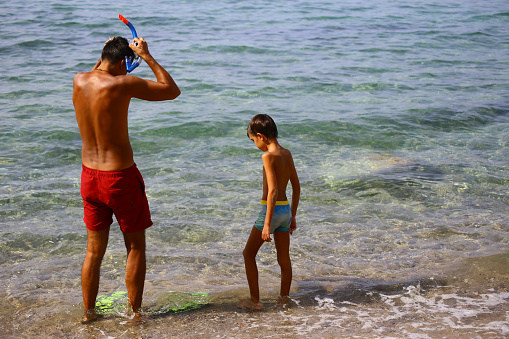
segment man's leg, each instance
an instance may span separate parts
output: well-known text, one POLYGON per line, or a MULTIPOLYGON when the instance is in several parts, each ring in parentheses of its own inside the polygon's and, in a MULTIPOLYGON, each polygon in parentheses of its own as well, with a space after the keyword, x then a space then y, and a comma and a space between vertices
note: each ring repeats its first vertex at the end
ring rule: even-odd
POLYGON ((250 291, 251 298, 246 300, 241 300, 238 305, 240 308, 260 309, 264 307, 259 301, 259 294, 258 271, 256 261, 256 256, 264 241, 261 236, 262 232, 253 226, 250 236, 246 244, 243 254, 245 265, 246 274, 250 291))
POLYGON ((139 312, 141 307, 146 271, 146 253, 145 231, 144 230, 132 233, 124 233, 125 246, 127 250, 126 281, 126 285, 130 304, 135 315, 139 317, 139 312))
POLYGON ((87 250, 84 262, 82 268, 82 283, 83 299, 85 311, 83 322, 88 322, 98 317, 94 309, 99 287, 100 269, 101 264, 108 242, 109 228, 101 231, 95 231, 87 230, 87 250))

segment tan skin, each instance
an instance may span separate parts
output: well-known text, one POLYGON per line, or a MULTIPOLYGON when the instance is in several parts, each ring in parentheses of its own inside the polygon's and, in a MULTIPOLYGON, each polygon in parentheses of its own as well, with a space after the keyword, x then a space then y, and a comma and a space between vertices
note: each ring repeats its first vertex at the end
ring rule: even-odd
MULTIPOLYGON (((73 83, 73 103, 82 141, 82 162, 88 168, 106 171, 122 170, 130 167, 134 164, 133 153, 128 134, 128 108, 132 97, 149 101, 173 100, 180 95, 180 90, 170 75, 150 54, 146 41, 142 38, 135 38, 136 45, 128 45, 151 69, 156 77, 156 81, 141 78, 127 74, 125 60, 114 63, 100 59, 91 71, 76 74, 73 83)), ((87 323, 97 318, 94 308, 99 286, 100 265, 108 242, 109 229, 101 231, 87 230, 87 251, 82 269, 82 281, 84 308, 83 322, 87 323)), ((129 300, 135 318, 139 318, 146 270, 145 247, 145 231, 132 233, 124 233, 124 239, 128 255, 126 269, 126 283, 129 300)))
POLYGON ((291 202, 292 220, 290 226, 290 232, 281 232, 277 231, 273 232, 277 254, 277 259, 281 269, 281 278, 280 297, 277 303, 283 307, 287 307, 289 302, 288 296, 290 291, 292 276, 292 270, 289 252, 290 236, 296 228, 296 214, 300 196, 300 185, 298 177, 290 151, 280 146, 276 138, 269 139, 262 134, 248 136, 259 149, 266 153, 262 154, 263 166, 263 187, 262 200, 267 200, 267 212, 263 232, 253 226, 250 236, 247 242, 243 253, 247 278, 251 296, 250 299, 241 300, 238 305, 243 308, 258 310, 262 309, 263 305, 259 300, 258 271, 256 261, 256 256, 263 243, 272 241, 270 234, 270 226, 276 201, 287 201, 286 190, 289 181, 292 185, 292 198, 291 202))

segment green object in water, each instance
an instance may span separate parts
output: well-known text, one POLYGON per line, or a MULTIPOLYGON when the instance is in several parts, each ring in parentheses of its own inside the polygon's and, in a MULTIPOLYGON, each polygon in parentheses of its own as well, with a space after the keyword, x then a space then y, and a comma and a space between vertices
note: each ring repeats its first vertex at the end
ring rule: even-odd
MULTIPOLYGON (((204 292, 188 292, 170 291, 157 298, 156 300, 147 306, 142 306, 142 313, 150 315, 159 315, 169 313, 178 313, 197 309, 209 304, 210 300, 208 293, 204 292)), ((96 312, 102 315, 121 314, 125 314, 129 306, 127 292, 123 291, 119 291, 106 295, 98 296, 96 302, 96 312)))
POLYGON ((123 291, 118 291, 112 293, 108 295, 101 295, 97 297, 96 302, 96 312, 103 315, 112 314, 121 314, 125 312, 129 304, 128 301, 127 292, 123 291))

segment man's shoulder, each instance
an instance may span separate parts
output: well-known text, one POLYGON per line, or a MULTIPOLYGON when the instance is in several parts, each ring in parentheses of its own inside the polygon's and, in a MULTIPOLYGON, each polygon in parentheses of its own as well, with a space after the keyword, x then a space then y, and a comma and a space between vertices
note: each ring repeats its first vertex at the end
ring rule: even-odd
POLYGON ((82 84, 92 81, 95 83, 99 83, 103 86, 118 86, 127 85, 131 84, 135 77, 133 76, 120 75, 112 76, 110 75, 106 76, 102 74, 97 74, 98 72, 89 71, 87 72, 82 72, 76 73, 73 80, 75 84, 84 83, 82 84), (96 79, 99 82, 95 82, 96 79))
POLYGON ((87 80, 90 76, 90 73, 92 72, 80 72, 76 73, 73 80, 75 81, 73 82, 82 82, 87 80))
POLYGON ((79 72, 75 74, 75 77, 79 77, 88 76, 93 73, 91 72, 93 71, 87 71, 85 72, 79 72))
POLYGON ((74 80, 78 80, 79 79, 85 74, 87 73, 84 72, 79 72, 75 74, 74 79, 74 80))
POLYGON ((85 80, 85 72, 80 72, 76 74, 75 75, 73 79, 73 86, 75 90, 82 87, 85 80))

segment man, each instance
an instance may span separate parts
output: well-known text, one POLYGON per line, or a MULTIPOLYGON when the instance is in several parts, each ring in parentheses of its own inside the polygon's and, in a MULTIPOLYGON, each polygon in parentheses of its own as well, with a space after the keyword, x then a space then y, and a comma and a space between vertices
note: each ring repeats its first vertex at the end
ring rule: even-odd
POLYGON ((139 320, 146 269, 145 244, 145 229, 152 225, 149 208, 141 175, 134 162, 133 153, 128 134, 128 109, 131 97, 151 101, 173 100, 180 95, 180 90, 168 72, 156 62, 149 52, 147 44, 143 38, 135 38, 132 45, 125 38, 117 37, 106 41, 101 58, 90 72, 78 73, 73 79, 73 101, 76 117, 82 140, 82 157, 83 169, 81 179, 81 192, 84 203, 84 220, 87 227, 87 250, 82 269, 82 282, 84 309, 83 323, 91 322, 98 317, 94 309, 99 286, 100 266, 107 246, 109 230, 114 214, 122 230, 127 251, 126 280, 129 302, 135 318, 139 320), (141 57, 154 73, 157 82, 133 76, 127 76, 126 58, 134 57, 134 53, 141 57))

